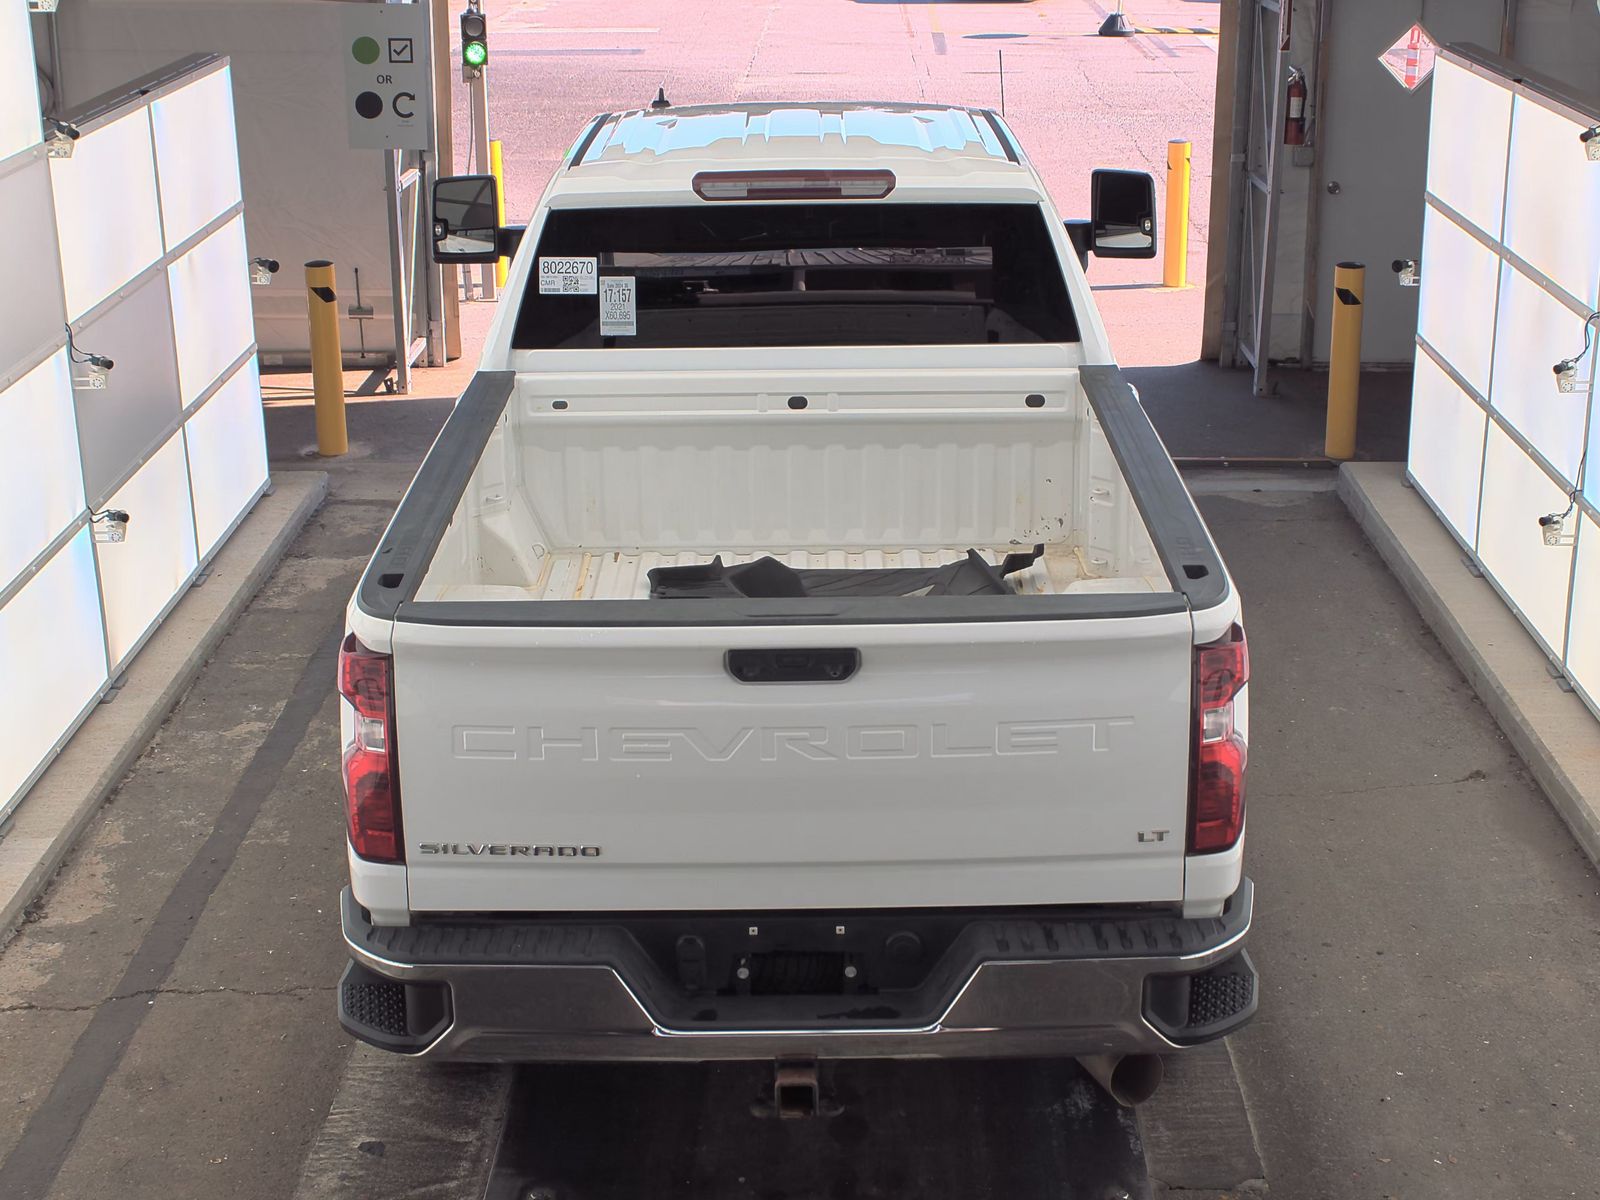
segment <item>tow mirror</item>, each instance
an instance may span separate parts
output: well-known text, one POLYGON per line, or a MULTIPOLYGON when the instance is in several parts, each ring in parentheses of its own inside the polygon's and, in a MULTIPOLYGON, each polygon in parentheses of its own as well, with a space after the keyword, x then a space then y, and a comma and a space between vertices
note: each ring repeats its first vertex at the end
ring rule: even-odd
POLYGON ((1154 181, 1148 173, 1124 170, 1096 169, 1091 176, 1091 242, 1094 255, 1110 258, 1153 258, 1156 254, 1156 206, 1154 181))
POLYGON ((435 182, 433 193, 433 259, 441 263, 493 263, 501 255, 499 231, 497 183, 493 175, 444 176, 435 182))

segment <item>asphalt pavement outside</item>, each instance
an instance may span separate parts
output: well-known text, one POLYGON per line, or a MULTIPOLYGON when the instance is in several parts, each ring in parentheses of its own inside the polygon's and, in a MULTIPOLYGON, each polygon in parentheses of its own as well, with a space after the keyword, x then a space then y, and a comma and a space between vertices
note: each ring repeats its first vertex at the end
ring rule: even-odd
MULTIPOLYGON (((1248 870, 1259 883, 1252 951, 1264 981, 1260 1015, 1226 1049, 1261 1149, 1267 1192, 1294 1200, 1513 1200, 1600 1196, 1600 890, 1595 873, 1333 492, 1331 472, 1190 477, 1245 600, 1253 667, 1248 870)), ((351 454, 315 460, 309 408, 293 382, 266 379, 272 470, 328 470, 331 493, 0 956, 0 1196, 7 1200, 188 1197, 275 1200, 295 1194, 308 1153, 332 1119, 355 1127, 382 1114, 330 1110, 353 1068, 372 1077, 363 1095, 400 1101, 452 1094, 438 1084, 467 1078, 357 1049, 333 1020, 333 987, 343 961, 335 909, 345 870, 331 660, 342 610, 366 557, 471 367, 420 373, 416 397, 370 397, 350 404, 351 454)), ((1196 136, 1197 193, 1211 112, 1203 38, 1092 40, 1103 9, 1091 3, 902 4, 839 0, 592 6, 556 3, 497 5, 495 116, 508 143, 514 209, 527 210, 551 161, 514 145, 563 146, 582 114, 653 94, 658 79, 683 98, 819 89, 990 101, 989 48, 1006 41, 1008 113, 1067 202, 1095 162, 1161 150, 1169 128, 1196 136), (1025 39, 971 39, 972 32, 1019 32, 1025 39), (601 27, 656 29, 652 35, 594 32, 601 27), (848 58, 865 41, 877 57, 848 58)), ((1155 368, 1193 360, 1200 295, 1134 288, 1101 293, 1122 360, 1155 368)), ((921 1136, 990 1151, 992 1106, 958 1104, 921 1136)), ((1214 5, 1132 3, 1139 23, 1207 24, 1214 5)), ((1165 437, 1226 438, 1226 419, 1173 408, 1165 437)), ((628 1132, 612 1126, 567 1130, 595 1155, 628 1153, 628 1132)), ((1176 1178, 1174 1195, 1221 1196, 1223 1186, 1176 1178)), ((437 1133, 475 1118, 440 1102, 437 1133)), ((727 1146, 694 1143, 693 1162, 716 1162, 727 1146)), ((1198 1110, 1223 1089, 1181 1091, 1198 1110)), ((482 330, 487 308, 468 305, 469 328, 482 330)), ((1040 1170, 1064 1168, 1038 1147, 1040 1170)), ((373 1140, 361 1154, 397 1153, 373 1140)))

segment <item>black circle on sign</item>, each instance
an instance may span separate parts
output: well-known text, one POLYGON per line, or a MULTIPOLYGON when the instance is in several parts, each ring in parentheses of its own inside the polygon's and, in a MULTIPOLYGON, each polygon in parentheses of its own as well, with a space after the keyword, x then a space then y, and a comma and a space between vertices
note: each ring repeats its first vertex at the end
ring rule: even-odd
POLYGON ((355 98, 355 109, 360 116, 366 119, 374 119, 381 115, 384 109, 384 101, 377 93, 370 91, 364 91, 355 98))

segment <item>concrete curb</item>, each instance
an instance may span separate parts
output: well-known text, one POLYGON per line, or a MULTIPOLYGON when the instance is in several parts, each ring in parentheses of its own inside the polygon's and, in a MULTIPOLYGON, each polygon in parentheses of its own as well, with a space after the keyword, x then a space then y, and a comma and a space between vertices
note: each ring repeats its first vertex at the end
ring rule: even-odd
POLYGON ((277 474, 274 493, 263 497, 210 563, 206 583, 185 595, 134 659, 114 702, 97 707, 18 805, 0 842, 0 946, 6 942, 24 918, 27 907, 44 891, 85 827, 151 740, 241 612, 279 563, 288 547, 327 496, 328 476, 324 472, 298 471, 277 474))
POLYGON ((1463 564, 1464 552, 1421 497, 1405 485, 1402 463, 1351 464, 1341 467, 1338 492, 1351 513, 1500 726, 1588 857, 1600 866, 1600 724, 1575 694, 1561 690, 1547 669, 1546 656, 1487 582, 1471 574, 1463 564))

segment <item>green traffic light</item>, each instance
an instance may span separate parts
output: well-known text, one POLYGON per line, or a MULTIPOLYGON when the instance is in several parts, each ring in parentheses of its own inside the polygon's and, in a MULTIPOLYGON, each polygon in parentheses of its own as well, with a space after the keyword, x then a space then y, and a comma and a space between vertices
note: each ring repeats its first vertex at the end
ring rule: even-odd
POLYGON ((473 41, 465 44, 462 51, 463 59, 468 66, 479 67, 483 65, 487 58, 487 49, 485 43, 473 41))

